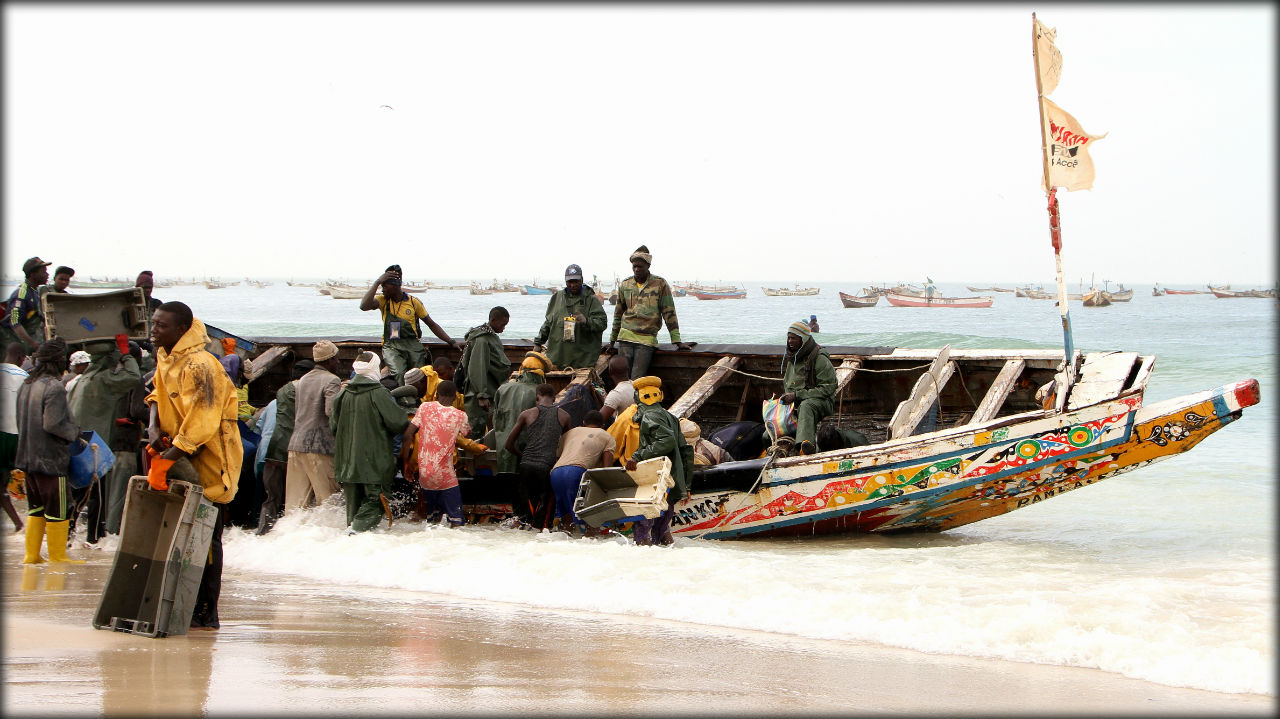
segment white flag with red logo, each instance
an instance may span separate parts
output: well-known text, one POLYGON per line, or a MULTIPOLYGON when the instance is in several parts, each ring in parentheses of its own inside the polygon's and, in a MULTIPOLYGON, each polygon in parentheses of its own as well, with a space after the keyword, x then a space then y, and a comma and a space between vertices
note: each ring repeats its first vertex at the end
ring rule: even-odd
POLYGON ((1049 170, 1049 184, 1053 187, 1060 187, 1070 191, 1092 188, 1094 179, 1094 168, 1089 152, 1094 142, 1104 138, 1106 134, 1096 136, 1088 134, 1073 116, 1046 98, 1040 98, 1044 108, 1044 126, 1043 130, 1049 170))

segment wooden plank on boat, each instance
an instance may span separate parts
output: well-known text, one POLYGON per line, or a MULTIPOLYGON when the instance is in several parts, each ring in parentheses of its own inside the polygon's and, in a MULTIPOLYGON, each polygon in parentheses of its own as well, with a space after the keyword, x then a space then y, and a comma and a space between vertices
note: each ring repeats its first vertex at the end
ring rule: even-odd
POLYGON ((994 418, 1013 388, 1025 365, 1024 361, 1019 358, 1007 360, 998 374, 970 421, 975 422, 984 422, 994 418))
POLYGON ((289 351, 288 346, 278 345, 269 348, 259 356, 245 362, 244 374, 248 382, 254 381, 284 357, 289 351))
POLYGON ((670 406, 669 411, 677 417, 687 417, 693 414, 720 386, 733 373, 728 370, 736 368, 740 362, 740 357, 731 355, 723 357, 708 368, 704 374, 682 395, 670 406))
POLYGON ((934 401, 938 398, 940 391, 956 370, 956 363, 950 360, 950 344, 941 349, 928 371, 921 375, 908 398, 899 404, 890 422, 890 440, 911 435, 927 413, 934 401))
POLYGON ((1080 373, 1080 379, 1072 387, 1066 408, 1073 410, 1115 398, 1120 394, 1133 370, 1134 364, 1138 357, 1136 352, 1087 352, 1080 373))
POLYGON ((862 366, 862 358, 858 357, 844 359, 840 364, 835 367, 837 382, 836 394, 838 395, 848 386, 856 372, 862 366))

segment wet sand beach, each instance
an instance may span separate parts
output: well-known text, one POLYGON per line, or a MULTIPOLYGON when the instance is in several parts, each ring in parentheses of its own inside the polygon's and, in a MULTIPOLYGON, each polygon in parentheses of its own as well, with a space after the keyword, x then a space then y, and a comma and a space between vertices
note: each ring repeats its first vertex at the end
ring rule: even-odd
POLYGON ((4 586, 4 714, 186 715, 404 713, 488 714, 514 712, 544 714, 590 711, 614 715, 812 713, 1141 713, 1272 714, 1275 698, 1174 688, 1094 670, 928 654, 857 643, 817 641, 591 613, 549 612, 490 602, 462 602, 416 592, 335 586, 226 571, 220 609, 222 628, 157 639, 93 629, 90 624, 113 559, 108 551, 73 550, 87 565, 20 565, 20 534, 3 538, 4 586))

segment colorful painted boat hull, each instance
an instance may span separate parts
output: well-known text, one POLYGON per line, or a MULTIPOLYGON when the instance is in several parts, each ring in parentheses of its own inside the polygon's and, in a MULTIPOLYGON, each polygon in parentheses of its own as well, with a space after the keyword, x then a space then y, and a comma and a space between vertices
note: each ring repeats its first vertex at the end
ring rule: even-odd
POLYGON ((1251 379, 1142 408, 1140 394, 1066 413, 1009 425, 1009 418, 982 427, 940 431, 853 452, 846 450, 784 460, 763 471, 758 491, 693 494, 675 505, 671 531, 682 536, 716 539, 910 531, 943 531, 1022 508, 1185 451, 1239 417, 1242 409, 1260 402, 1258 382, 1251 379))
POLYGON ((988 296, 961 298, 929 297, 916 297, 889 292, 884 295, 889 303, 896 307, 962 308, 990 308, 993 303, 993 298, 988 296))

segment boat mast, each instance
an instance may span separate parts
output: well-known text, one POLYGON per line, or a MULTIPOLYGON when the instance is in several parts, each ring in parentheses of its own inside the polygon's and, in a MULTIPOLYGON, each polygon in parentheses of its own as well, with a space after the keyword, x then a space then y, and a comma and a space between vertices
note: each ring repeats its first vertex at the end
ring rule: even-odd
POLYGON ((1049 165, 1049 143, 1046 131, 1044 99, 1041 80, 1040 61, 1038 50, 1036 17, 1033 11, 1033 29, 1032 38, 1034 67, 1042 144, 1042 156, 1044 185, 1048 199, 1049 224, 1052 244, 1054 251, 1059 308, 1064 337, 1065 367, 1065 382, 1058 394, 1060 402, 1066 396, 1075 376, 1075 356, 1061 254, 1061 236, 1056 188, 1051 185, 1049 165))

